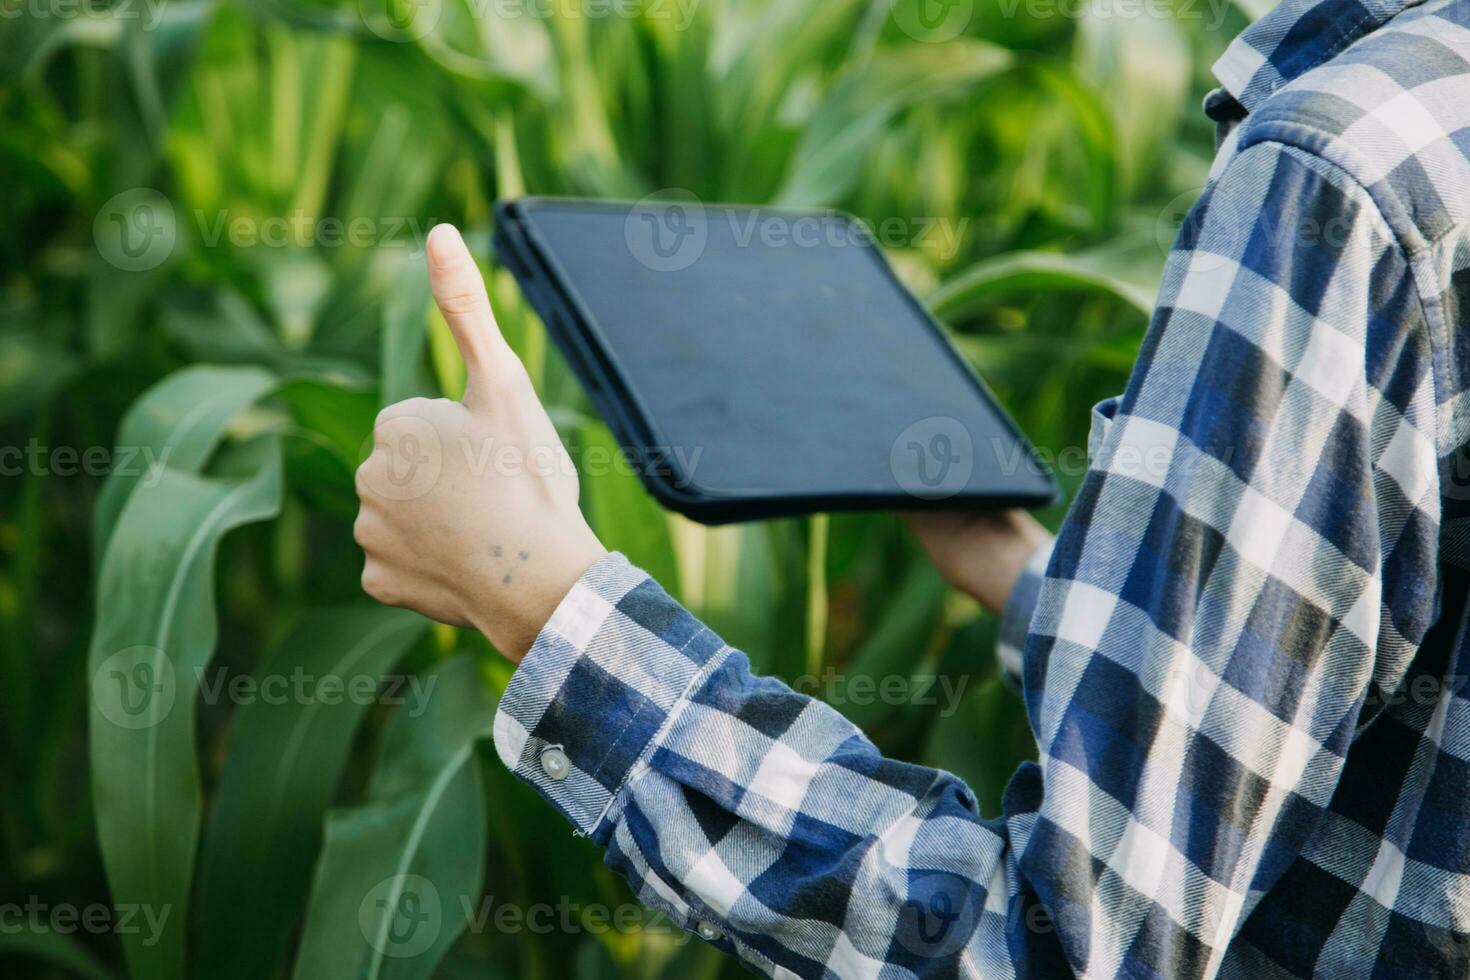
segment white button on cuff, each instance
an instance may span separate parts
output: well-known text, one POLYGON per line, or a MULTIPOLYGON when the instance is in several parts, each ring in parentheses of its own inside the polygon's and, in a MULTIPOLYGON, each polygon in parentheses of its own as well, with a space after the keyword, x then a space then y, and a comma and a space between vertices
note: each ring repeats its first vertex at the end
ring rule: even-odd
POLYGON ((723 937, 722 931, 715 925, 706 921, 700 921, 697 925, 696 930, 697 934, 703 939, 710 942, 715 942, 719 940, 723 937))
POLYGON ((542 751, 540 755, 540 763, 544 773, 553 780, 558 781, 565 780, 570 771, 570 761, 560 746, 550 746, 542 751))

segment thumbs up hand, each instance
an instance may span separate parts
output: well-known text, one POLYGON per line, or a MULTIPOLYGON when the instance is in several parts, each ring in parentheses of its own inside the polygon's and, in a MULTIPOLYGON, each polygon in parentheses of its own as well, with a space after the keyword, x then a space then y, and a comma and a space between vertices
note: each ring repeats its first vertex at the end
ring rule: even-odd
POLYGON ((467 382, 463 400, 410 399, 382 410, 374 427, 374 451, 356 473, 361 506, 354 534, 367 556, 362 578, 364 591, 385 604, 410 608, 443 623, 480 630, 506 657, 519 662, 559 602, 584 571, 606 552, 578 510, 578 476, 524 369, 500 333, 482 279, 459 233, 450 225, 438 225, 427 239, 429 276, 434 298, 452 331, 466 365, 467 382))

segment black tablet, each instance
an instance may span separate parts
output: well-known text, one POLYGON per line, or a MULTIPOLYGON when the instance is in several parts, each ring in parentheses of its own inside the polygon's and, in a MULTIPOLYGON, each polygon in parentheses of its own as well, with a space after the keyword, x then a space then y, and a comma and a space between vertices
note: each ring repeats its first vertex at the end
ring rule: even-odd
POLYGON ((529 198, 498 203, 494 245, 652 493, 664 506, 708 524, 835 510, 1031 506, 1053 503, 1057 492, 1052 476, 920 302, 900 283, 865 227, 852 216, 676 201, 628 203, 529 198))

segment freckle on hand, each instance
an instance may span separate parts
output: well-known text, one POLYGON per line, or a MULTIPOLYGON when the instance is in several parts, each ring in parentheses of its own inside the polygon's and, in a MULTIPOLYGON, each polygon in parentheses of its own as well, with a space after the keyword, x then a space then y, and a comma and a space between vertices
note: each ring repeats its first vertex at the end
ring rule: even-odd
POLYGON ((502 581, 503 584, 510 584, 512 580, 512 575, 508 573, 503 576, 502 581))
POLYGON ((528 551, 523 550, 519 552, 519 556, 520 560, 525 561, 529 559, 529 555, 528 551))
POLYGON ((503 552, 503 548, 499 545, 495 545, 492 549, 492 555, 495 557, 500 557, 503 552))

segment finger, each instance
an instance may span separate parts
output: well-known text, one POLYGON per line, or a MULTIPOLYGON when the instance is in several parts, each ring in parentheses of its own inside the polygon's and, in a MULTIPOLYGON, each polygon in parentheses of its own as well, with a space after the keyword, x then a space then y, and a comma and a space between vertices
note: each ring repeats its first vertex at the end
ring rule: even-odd
POLYGON ((413 418, 426 418, 433 406, 435 400, 423 397, 414 397, 390 404, 381 409, 375 418, 374 425, 374 430, 381 429, 397 419, 406 417, 413 418))
POLYGON ((382 564, 368 556, 365 562, 361 578, 361 587, 368 596, 385 605, 398 606, 401 602, 392 578, 382 564))
POLYGON ((466 364, 469 380, 472 384, 486 374, 493 374, 497 360, 509 356, 509 351, 495 321, 483 279, 459 232, 452 225, 440 224, 431 231, 427 240, 428 265, 431 289, 437 304, 452 332, 466 364))

